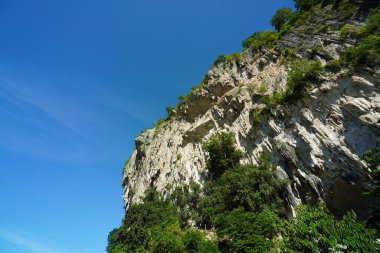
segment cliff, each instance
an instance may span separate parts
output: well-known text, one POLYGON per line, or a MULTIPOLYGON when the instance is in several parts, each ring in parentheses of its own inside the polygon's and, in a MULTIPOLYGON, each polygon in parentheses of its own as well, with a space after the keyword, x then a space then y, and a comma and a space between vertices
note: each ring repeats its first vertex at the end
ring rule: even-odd
POLYGON ((167 119, 156 124, 155 128, 144 131, 135 140, 136 147, 124 168, 122 183, 126 210, 134 203, 139 202, 146 189, 153 187, 165 197, 174 186, 188 184, 192 181, 202 184, 207 175, 203 145, 215 132, 226 131, 234 134, 238 148, 246 153, 242 162, 256 164, 261 154, 269 155, 272 163, 276 165, 278 177, 290 179, 290 184, 285 195, 290 216, 297 204, 313 201, 324 201, 330 211, 339 216, 352 209, 362 218, 367 217, 372 209, 379 208, 380 200, 378 196, 364 196, 363 192, 371 188, 371 179, 368 166, 360 157, 375 145, 380 132, 380 65, 376 60, 369 64, 340 64, 348 49, 358 45, 360 38, 356 32, 364 27, 368 13, 365 8, 346 10, 329 6, 322 8, 316 8, 303 17, 299 17, 289 29, 283 29, 280 33, 266 34, 270 37, 267 42, 262 34, 255 34, 245 42, 243 52, 219 57, 207 72, 202 83, 196 87, 170 112, 167 119))

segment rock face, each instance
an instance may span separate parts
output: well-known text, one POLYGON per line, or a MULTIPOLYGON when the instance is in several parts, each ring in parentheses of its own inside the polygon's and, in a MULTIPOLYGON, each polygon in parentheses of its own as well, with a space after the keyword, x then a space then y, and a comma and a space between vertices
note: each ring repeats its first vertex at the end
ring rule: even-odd
MULTIPOLYGON (((320 77, 321 83, 313 85, 307 89, 307 94, 300 99, 291 103, 282 103, 263 110, 260 115, 260 122, 254 119, 253 113, 266 105, 262 101, 263 96, 285 89, 290 65, 284 59, 284 49, 292 49, 296 58, 318 59, 323 64, 332 59, 338 58, 346 48, 355 43, 354 39, 340 39, 339 29, 343 24, 334 17, 333 11, 322 21, 320 12, 313 15, 307 20, 314 26, 301 26, 284 35, 272 49, 246 50, 241 54, 241 58, 215 65, 206 73, 207 82, 202 88, 195 91, 179 107, 175 114, 157 128, 147 130, 136 138, 136 147, 125 167, 123 175, 124 198, 126 208, 138 201, 148 187, 155 187, 164 197, 173 186, 187 184, 191 181, 202 183, 207 173, 205 163, 205 154, 202 146, 214 132, 229 131, 235 135, 237 145, 247 155, 242 162, 255 164, 261 154, 270 154, 273 163, 277 165, 279 177, 289 178, 291 183, 285 196, 289 205, 289 210, 299 203, 311 201, 325 201, 329 209, 338 216, 351 209, 355 210, 359 217, 365 218, 373 208, 380 206, 380 198, 369 199, 361 194, 368 186, 369 179, 367 165, 359 158, 366 150, 373 148, 380 132, 380 81, 379 76, 380 68, 351 71, 342 68, 339 73, 324 72, 320 77), (312 53, 315 47, 319 48, 318 53, 312 53)), ((361 20, 349 20, 351 24, 361 25, 361 20)))

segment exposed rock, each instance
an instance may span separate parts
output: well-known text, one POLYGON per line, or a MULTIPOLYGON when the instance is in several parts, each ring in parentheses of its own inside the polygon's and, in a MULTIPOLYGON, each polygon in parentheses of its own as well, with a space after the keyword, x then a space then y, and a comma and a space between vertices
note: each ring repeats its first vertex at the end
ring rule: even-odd
POLYGON ((274 50, 265 49, 254 51, 249 49, 243 52, 240 60, 214 66, 207 72, 207 81, 202 88, 192 93, 189 97, 178 109, 178 113, 158 129, 146 131, 136 138, 136 149, 125 167, 123 176, 124 198, 127 208, 133 203, 138 201, 148 187, 154 187, 165 196, 170 188, 166 185, 176 186, 194 181, 202 183, 206 176, 205 156, 202 146, 212 134, 221 130, 232 132, 235 136, 238 147, 246 153, 244 163, 256 163, 261 154, 271 154, 272 162, 277 165, 278 177, 289 178, 291 182, 285 195, 291 212, 296 204, 311 201, 326 201, 327 205, 335 214, 340 215, 353 208, 360 217, 365 217, 371 209, 380 205, 379 200, 364 200, 360 196, 368 183, 367 166, 360 158, 365 151, 373 147, 380 132, 380 97, 378 89, 380 69, 357 71, 352 75, 343 68, 338 75, 326 74, 322 77, 323 83, 311 85, 302 99, 267 108, 260 115, 261 123, 254 122, 252 111, 265 106, 261 100, 263 95, 269 95, 285 89, 289 67, 286 62, 281 60, 281 50, 287 47, 295 49, 300 57, 310 57, 311 48, 318 46, 323 50, 316 55, 323 62, 336 58, 355 41, 341 41, 338 29, 344 24, 331 17, 325 20, 327 31, 321 32, 315 27, 308 31, 303 25, 284 35, 274 50))

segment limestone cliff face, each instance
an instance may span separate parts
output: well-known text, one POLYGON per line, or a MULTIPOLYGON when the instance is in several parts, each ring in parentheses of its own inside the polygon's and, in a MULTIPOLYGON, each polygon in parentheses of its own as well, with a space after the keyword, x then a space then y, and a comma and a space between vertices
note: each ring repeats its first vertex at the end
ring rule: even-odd
MULTIPOLYGON (((313 85, 307 89, 307 94, 295 102, 278 104, 261 112, 259 123, 252 112, 264 106, 261 97, 285 89, 289 66, 282 53, 286 47, 294 52, 295 58, 316 58, 324 64, 331 59, 337 59, 346 49, 355 43, 354 39, 340 39, 339 29, 344 24, 337 20, 332 10, 322 19, 320 13, 316 13, 309 18, 306 25, 295 28, 280 38, 274 47, 257 50, 246 50, 233 60, 212 66, 206 75, 207 82, 202 88, 195 91, 178 108, 173 116, 157 128, 146 130, 135 139, 136 148, 125 166, 123 176, 124 198, 127 208, 139 199, 148 187, 154 187, 165 196, 170 187, 188 183, 192 181, 202 183, 207 173, 205 163, 205 154, 202 146, 213 133, 220 131, 228 131, 234 133, 238 147, 246 153, 243 163, 255 163, 261 154, 270 154, 273 163, 277 165, 279 177, 291 179, 286 196, 290 212, 296 204, 310 200, 325 201, 329 209, 339 215, 350 209, 356 210, 359 216, 366 216, 373 206, 379 206, 380 198, 370 200, 362 196, 362 192, 368 187, 368 170, 366 164, 359 158, 363 153, 374 146, 380 132, 380 66, 355 70, 342 69, 337 73, 326 71, 320 76, 321 82, 313 85), (313 52, 313 48, 319 48, 318 52, 313 52)), ((361 25, 363 20, 349 20, 350 24, 361 25)))

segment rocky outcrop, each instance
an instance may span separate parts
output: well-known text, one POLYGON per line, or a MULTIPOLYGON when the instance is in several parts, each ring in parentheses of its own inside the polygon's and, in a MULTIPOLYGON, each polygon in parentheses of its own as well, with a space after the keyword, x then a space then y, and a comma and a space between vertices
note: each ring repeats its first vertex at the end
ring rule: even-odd
MULTIPOLYGON (((207 73, 207 83, 200 89, 192 93, 189 97, 178 109, 176 114, 157 128, 147 130, 136 138, 136 147, 124 169, 123 180, 124 193, 123 197, 127 208, 139 199, 148 187, 154 187, 165 196, 173 186, 187 184, 191 181, 202 183, 207 173, 205 163, 205 154, 202 146, 213 133, 220 131, 229 131, 235 135, 237 146, 247 154, 242 162, 255 164, 262 154, 270 154, 273 163, 277 165, 279 177, 288 178, 291 183, 285 196, 289 205, 289 210, 298 203, 312 201, 325 201, 329 209, 338 216, 353 208, 360 217, 366 217, 371 209, 380 205, 380 198, 362 196, 368 185, 369 179, 367 166, 360 158, 363 153, 374 146, 380 132, 380 111, 379 78, 380 68, 371 69, 366 68, 352 72, 344 68, 337 74, 326 71, 320 77, 321 83, 313 85, 307 89, 307 94, 297 101, 278 104, 264 110, 260 113, 260 124, 254 118, 252 112, 264 107, 262 97, 285 89, 289 69, 289 65, 284 59, 283 49, 289 48, 293 50, 296 58, 312 58, 320 60, 323 64, 332 59, 338 58, 346 48, 356 42, 348 39, 343 41, 339 35, 339 28, 344 24, 337 20, 332 12, 322 20, 312 16, 309 21, 313 23, 313 27, 302 26, 283 36, 274 48, 264 48, 260 50, 247 50, 241 53, 241 58, 213 66, 207 73), (314 47, 319 49, 317 53, 312 53, 314 47)), ((353 20, 349 22, 361 25, 360 21, 353 20)))

